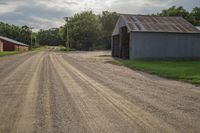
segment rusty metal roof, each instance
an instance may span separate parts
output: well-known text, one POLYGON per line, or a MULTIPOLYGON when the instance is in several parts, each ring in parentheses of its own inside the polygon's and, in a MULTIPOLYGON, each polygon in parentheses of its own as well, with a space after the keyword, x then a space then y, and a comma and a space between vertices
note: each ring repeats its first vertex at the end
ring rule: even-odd
POLYGON ((200 33, 200 30, 199 30, 190 23, 183 18, 181 17, 165 17, 157 16, 139 15, 121 15, 121 16, 125 22, 129 32, 133 31, 135 32, 139 31, 140 32, 168 32, 185 33, 200 33))

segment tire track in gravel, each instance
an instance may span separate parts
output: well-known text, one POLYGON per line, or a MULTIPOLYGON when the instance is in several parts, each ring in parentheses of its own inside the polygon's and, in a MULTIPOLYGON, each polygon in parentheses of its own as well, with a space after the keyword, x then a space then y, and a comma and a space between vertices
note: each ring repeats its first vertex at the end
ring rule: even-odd
MULTIPOLYGON (((77 92, 82 90, 82 88, 75 83, 77 82, 73 81, 73 78, 65 71, 71 72, 77 77, 81 79, 88 86, 86 87, 91 89, 89 90, 94 92, 98 94, 97 100, 98 98, 103 99, 100 101, 106 101, 106 106, 110 107, 113 111, 118 113, 122 118, 128 120, 129 123, 134 127, 135 131, 144 132, 144 131, 153 132, 159 131, 170 132, 174 132, 176 131, 172 127, 161 120, 160 120, 156 118, 152 117, 152 115, 142 110, 136 106, 111 90, 105 86, 102 85, 93 79, 92 79, 86 75, 75 68, 67 62, 60 56, 59 56, 55 54, 51 58, 56 62, 55 64, 59 71, 58 72, 63 79, 64 81, 64 77, 68 77, 68 80, 72 79, 71 80, 71 86, 73 89, 68 91, 71 91, 71 93, 80 93, 82 92, 77 92), (76 88, 76 92, 74 92, 75 90, 76 88), (57 58, 55 59, 52 58, 57 58)), ((98 128, 102 127, 106 122, 106 117, 104 120, 103 118, 104 115, 100 116, 97 115, 102 113, 97 110, 90 110, 90 105, 88 108, 84 108, 87 107, 89 103, 92 103, 88 97, 81 97, 79 101, 77 97, 75 97, 77 101, 76 101, 79 106, 79 108, 85 116, 85 119, 90 119, 87 121, 92 128, 91 129, 98 132, 98 128), (93 113, 94 112, 96 112, 96 117, 99 119, 95 119, 95 117, 94 116, 92 120, 90 117, 93 113), (101 119, 105 121, 103 122, 105 123, 97 123, 102 120, 101 119), (86 105, 84 106, 84 100, 86 105)), ((110 128, 107 127, 108 133, 110 128)), ((113 127, 116 131, 117 127, 113 127)), ((67 82, 67 79, 65 79, 65 82, 67 82)))
POLYGON ((52 120, 51 103, 50 90, 53 85, 51 79, 52 76, 49 62, 48 57, 48 52, 47 52, 44 57, 44 59, 42 63, 41 64, 41 70, 39 74, 38 75, 38 80, 37 85, 38 83, 37 90, 37 95, 35 100, 35 122, 33 126, 33 132, 46 132, 50 133, 53 132, 52 125, 53 121, 52 120))
POLYGON ((154 77, 152 75, 152 79, 147 79, 149 78, 136 72, 130 72, 125 75, 125 72, 118 71, 119 67, 120 70, 127 69, 120 66, 116 66, 108 64, 101 63, 98 61, 89 63, 89 59, 84 61, 81 56, 77 59, 73 57, 73 55, 68 54, 68 55, 58 53, 67 61, 85 74, 101 83, 102 84, 108 87, 112 90, 118 94, 123 96, 124 98, 133 103, 152 114, 153 116, 161 119, 175 128, 181 132, 199 132, 199 118, 200 106, 199 101, 200 103, 199 95, 200 94, 196 92, 200 89, 199 88, 189 84, 185 83, 177 83, 177 81, 169 81, 165 79, 162 79, 163 82, 159 82, 155 81, 154 77), (134 79, 130 78, 133 76, 135 77, 134 79), (113 68, 113 70, 109 69, 113 68), (172 82, 171 84, 168 82, 172 82), (175 82, 175 84, 172 83, 175 82))
POLYGON ((15 132, 15 130, 14 129, 20 117, 20 112, 22 111, 22 107, 27 91, 27 87, 29 83, 34 72, 34 70, 37 64, 37 61, 34 61, 35 58, 39 58, 42 54, 42 53, 33 55, 28 59, 21 64, 10 72, 4 79, 0 81, 0 87, 1 85, 0 92, 0 102, 1 106, 0 115, 0 132, 15 132))
MULTIPOLYGON (((56 72, 56 68, 52 67, 54 62, 51 62, 49 56, 49 52, 39 52, 36 54, 34 54, 27 59, 25 58, 19 58, 21 64, 7 74, 0 82, 0 102, 1 106, 0 111, 0 132, 6 133, 15 132, 19 133, 36 132, 34 133, 52 132, 56 132, 63 133, 68 132, 73 133, 81 133, 88 132, 85 125, 81 115, 76 106, 65 86, 56 72)), ((17 63, 15 57, 12 57, 13 61, 13 64, 17 63)))
POLYGON ((27 53, 16 55, 5 57, 0 57, 0 80, 2 80, 4 78, 11 72, 19 66, 25 61, 29 59, 29 58, 35 54, 37 53, 34 52, 30 52, 32 53, 27 53))
POLYGON ((24 133, 33 132, 34 126, 33 127, 35 120, 35 116, 36 100, 38 93, 38 84, 40 80, 39 77, 41 72, 42 62, 44 62, 45 55, 43 55, 38 59, 37 66, 35 68, 34 72, 27 88, 27 91, 23 106, 21 107, 23 108, 21 112, 20 118, 13 131, 14 132, 20 133, 24 133))
POLYGON ((86 130, 84 126, 84 122, 82 122, 80 114, 76 108, 76 107, 70 95, 61 81, 60 78, 56 72, 56 68, 53 67, 53 63, 50 59, 48 54, 52 52, 47 52, 47 56, 45 56, 45 58, 42 64, 41 71, 39 78, 38 85, 38 93, 36 101, 35 117, 35 121, 33 129, 33 132, 37 132, 35 133, 42 132, 40 133, 46 132, 50 133, 53 132, 66 133, 64 132, 77 133, 82 133, 86 132, 86 130))

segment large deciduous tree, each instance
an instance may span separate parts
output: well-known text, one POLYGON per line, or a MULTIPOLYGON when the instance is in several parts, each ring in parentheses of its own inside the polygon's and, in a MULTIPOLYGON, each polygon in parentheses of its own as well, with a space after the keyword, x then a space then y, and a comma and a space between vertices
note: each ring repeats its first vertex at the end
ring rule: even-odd
POLYGON ((99 46, 97 45, 100 45, 99 39, 100 41, 100 32, 101 26, 99 20, 99 18, 91 11, 86 11, 78 14, 76 14, 71 18, 70 19, 67 25, 69 32, 69 37, 71 48, 73 48, 79 50, 91 50, 96 49, 94 48, 99 46))
POLYGON ((103 48, 107 49, 111 49, 111 36, 116 23, 119 17, 119 14, 115 13, 117 12, 112 12, 104 11, 104 13, 103 11, 101 16, 100 14, 100 21, 102 26, 102 30, 100 31, 102 31, 101 42, 103 46, 103 48))
POLYGON ((195 7, 190 14, 191 17, 192 15, 193 20, 193 24, 199 26, 200 26, 200 7, 195 7))
POLYGON ((159 15, 164 16, 180 16, 184 18, 187 18, 188 14, 189 16, 189 12, 187 12, 182 6, 178 7, 174 6, 168 9, 163 10, 159 15))

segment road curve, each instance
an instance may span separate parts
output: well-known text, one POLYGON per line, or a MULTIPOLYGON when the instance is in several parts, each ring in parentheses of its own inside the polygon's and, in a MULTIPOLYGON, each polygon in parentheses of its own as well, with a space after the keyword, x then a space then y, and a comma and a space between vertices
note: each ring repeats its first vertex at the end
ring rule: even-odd
POLYGON ((41 52, 31 52, 18 55, 4 57, 0 58, 0 133, 62 133, 115 133, 159 132, 166 133, 177 133, 200 132, 200 88, 190 84, 165 79, 140 72, 134 71, 124 67, 106 63, 113 59, 108 56, 110 52, 76 52, 66 53, 51 51, 43 51, 41 52))

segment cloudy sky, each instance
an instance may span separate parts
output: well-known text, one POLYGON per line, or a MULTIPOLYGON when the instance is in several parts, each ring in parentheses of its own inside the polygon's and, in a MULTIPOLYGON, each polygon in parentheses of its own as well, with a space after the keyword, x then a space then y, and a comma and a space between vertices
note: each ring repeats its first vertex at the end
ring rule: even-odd
POLYGON ((115 11, 120 13, 139 14, 146 14, 159 12, 163 9, 165 9, 174 5, 178 6, 182 6, 189 11, 196 6, 200 6, 200 0, 80 0, 25 0, 0 0, 0 21, 6 22, 11 24, 20 25, 18 26, 25 25, 35 27, 35 30, 42 29, 46 29, 63 25, 64 23, 63 17, 67 16, 71 16, 76 13, 87 10, 93 10, 96 14, 100 13, 105 10, 111 11, 115 11))

